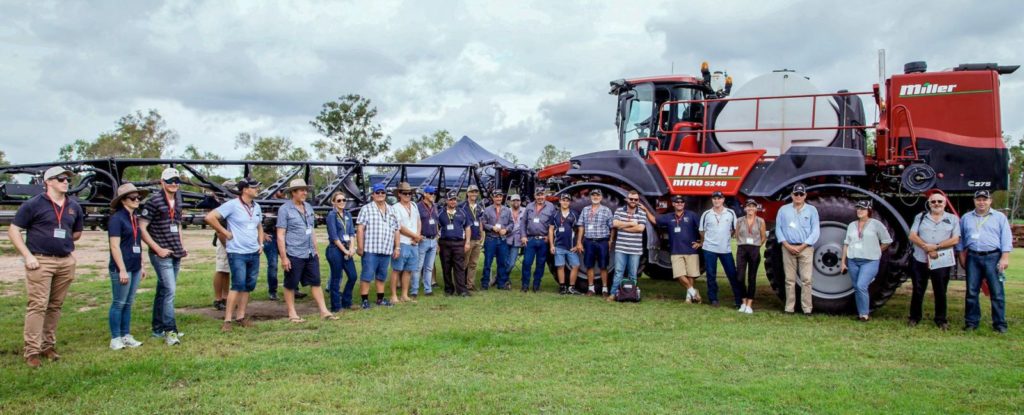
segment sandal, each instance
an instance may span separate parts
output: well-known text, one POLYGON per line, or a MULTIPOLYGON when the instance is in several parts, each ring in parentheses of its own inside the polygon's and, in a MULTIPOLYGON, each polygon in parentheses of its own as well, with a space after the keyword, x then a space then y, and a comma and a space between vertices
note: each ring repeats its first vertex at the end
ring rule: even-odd
POLYGON ((293 318, 289 318, 289 322, 294 323, 302 323, 306 322, 306 320, 300 317, 291 317, 293 318))
POLYGON ((329 315, 321 316, 322 321, 323 320, 326 321, 336 321, 340 319, 335 315, 333 314, 327 314, 329 315))

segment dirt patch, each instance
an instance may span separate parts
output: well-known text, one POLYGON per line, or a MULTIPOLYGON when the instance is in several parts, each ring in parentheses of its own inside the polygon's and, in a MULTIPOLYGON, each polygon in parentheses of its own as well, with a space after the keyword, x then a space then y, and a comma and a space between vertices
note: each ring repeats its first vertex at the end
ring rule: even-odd
MULTIPOLYGON (((246 315, 256 320, 268 320, 285 319, 288 317, 286 307, 284 301, 256 301, 248 303, 246 315)), ((179 313, 199 315, 205 316, 212 319, 221 320, 224 318, 224 311, 219 311, 211 307, 205 307, 201 308, 183 308, 175 310, 179 313)), ((312 299, 308 298, 295 303, 296 311, 300 316, 315 316, 319 314, 318 308, 312 299)))
MULTIPOLYGON (((96 274, 101 277, 105 277, 109 259, 109 249, 106 231, 85 230, 76 245, 76 249, 73 254, 77 262, 77 277, 96 274)), ((211 244, 213 236, 213 231, 208 229, 188 229, 183 234, 183 240, 186 248, 189 252, 189 258, 182 264, 187 266, 190 261, 205 262, 210 262, 216 257, 215 247, 211 244)), ((20 282, 24 280, 25 272, 23 258, 12 249, 11 253, 0 256, 0 282, 20 282)), ((0 245, 10 245, 6 232, 0 232, 0 245)))

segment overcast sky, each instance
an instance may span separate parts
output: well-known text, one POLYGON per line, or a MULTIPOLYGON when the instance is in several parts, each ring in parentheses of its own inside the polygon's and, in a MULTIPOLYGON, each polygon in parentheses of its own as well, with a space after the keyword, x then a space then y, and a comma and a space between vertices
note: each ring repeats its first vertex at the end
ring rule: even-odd
MULTIPOLYGON (((696 74, 703 59, 732 75, 741 89, 744 81, 775 69, 790 68, 808 75, 821 91, 868 90, 877 79, 877 49, 887 48, 888 72, 900 72, 906 61, 926 60, 932 70, 969 62, 1024 64, 1024 5, 1017 1, 955 2, 862 2, 788 1, 712 2, 440 1, 272 2, 268 1, 150 2, 119 1, 63 2, 0 0, 0 148, 14 164, 55 160, 59 146, 112 129, 117 118, 136 110, 157 109, 181 138, 175 153, 190 143, 232 159, 243 154, 232 146, 237 132, 287 136, 306 146, 319 137, 309 124, 324 102, 352 92, 372 99, 394 148, 439 129, 471 137, 493 152, 511 151, 531 165, 544 144, 552 143, 576 153, 616 147, 613 122, 615 99, 607 94, 609 80, 674 72, 696 74)), ((1002 78, 1003 129, 1017 137, 1024 135, 1024 70, 1002 78)))

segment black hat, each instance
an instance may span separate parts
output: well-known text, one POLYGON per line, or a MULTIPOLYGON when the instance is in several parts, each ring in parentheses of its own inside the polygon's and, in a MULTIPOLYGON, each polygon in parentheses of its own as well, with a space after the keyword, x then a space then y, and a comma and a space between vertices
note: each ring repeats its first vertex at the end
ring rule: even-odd
POLYGON ((713 191, 711 195, 712 198, 724 198, 724 194, 720 191, 713 191))
POLYGON ((560 200, 572 200, 572 196, 571 195, 567 193, 563 193, 560 197, 560 200))
POLYGON ((979 190, 974 193, 974 198, 991 198, 991 192, 988 190, 979 190))
POLYGON ((868 199, 863 199, 856 202, 855 207, 857 209, 872 209, 872 201, 868 199))
POLYGON ((685 203, 685 197, 681 195, 676 195, 672 197, 672 201, 675 202, 681 202, 685 203))
POLYGON ((236 186, 239 191, 243 190, 249 187, 258 187, 262 184, 257 180, 252 178, 243 178, 237 182, 236 186))
POLYGON ((453 199, 457 200, 459 197, 459 192, 456 190, 452 190, 447 193, 447 199, 449 200, 453 199))
POLYGON ((504 194, 502 190, 500 189, 495 189, 491 194, 492 197, 497 196, 504 196, 504 194))
POLYGON ((602 191, 599 189, 592 189, 589 194, 592 196, 595 195, 602 195, 602 191))
POLYGON ((806 194, 807 190, 806 191, 806 186, 802 183, 798 183, 794 185, 792 190, 791 193, 801 193, 806 194))
POLYGON ((756 208, 760 208, 760 204, 754 199, 747 199, 744 205, 745 206, 753 206, 756 208))

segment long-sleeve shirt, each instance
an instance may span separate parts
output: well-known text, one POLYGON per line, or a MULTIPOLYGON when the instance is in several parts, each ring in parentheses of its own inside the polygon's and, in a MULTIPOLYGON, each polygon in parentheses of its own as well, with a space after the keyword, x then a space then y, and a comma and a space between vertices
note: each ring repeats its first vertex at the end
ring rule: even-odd
POLYGON ((961 219, 961 231, 963 236, 957 246, 957 251, 967 250, 979 252, 986 252, 996 250, 1007 253, 1012 251, 1012 233, 1008 220, 1004 214, 990 209, 988 214, 983 216, 974 211, 964 214, 961 219))
POLYGON ((791 203, 780 208, 777 215, 776 222, 776 232, 780 241, 785 241, 792 245, 805 244, 812 247, 820 237, 820 231, 819 216, 815 207, 805 203, 798 213, 791 203))
POLYGON ((340 241, 348 248, 355 239, 356 231, 351 215, 347 212, 343 214, 339 213, 335 210, 327 214, 326 222, 329 245, 336 248, 335 241, 340 241))
POLYGON ((510 208, 503 206, 492 205, 485 208, 480 219, 480 225, 488 237, 499 237, 498 231, 502 229, 507 229, 510 234, 513 228, 513 225, 510 208))
POLYGON ((536 236, 546 236, 551 217, 555 215, 558 210, 554 205, 546 201, 542 200, 529 203, 525 208, 526 215, 524 219, 525 227, 525 235, 529 237, 536 236))
POLYGON ((471 207, 467 200, 458 205, 460 209, 463 209, 469 221, 471 232, 471 240, 478 240, 482 239, 482 234, 480 226, 480 219, 482 215, 483 205, 478 202, 471 207))
POLYGON ((505 236, 506 243, 514 247, 519 247, 523 246, 521 239, 526 235, 526 226, 525 211, 522 207, 517 211, 515 211, 510 208, 510 215, 512 219, 512 225, 510 226, 510 230, 505 236))

